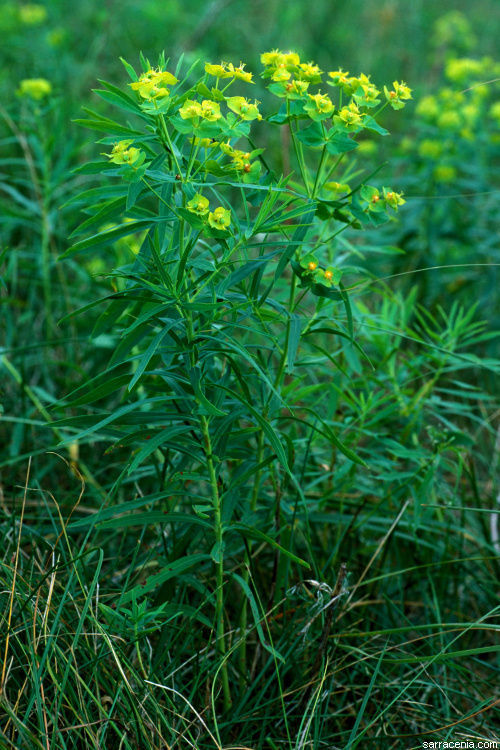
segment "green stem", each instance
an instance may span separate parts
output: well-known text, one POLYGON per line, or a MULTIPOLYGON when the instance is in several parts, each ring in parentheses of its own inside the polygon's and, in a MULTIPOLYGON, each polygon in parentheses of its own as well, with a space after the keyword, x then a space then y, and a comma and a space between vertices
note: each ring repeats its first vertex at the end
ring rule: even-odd
MULTIPOLYGON (((285 336, 285 340, 279 365, 274 384, 274 389, 277 391, 280 386, 288 354, 290 330, 291 324, 291 313, 293 309, 296 286, 296 277, 293 273, 290 286, 289 305, 289 313, 287 321, 285 336)), ((269 400, 273 397, 270 393, 269 400)))
POLYGON ((323 185, 329 180, 332 174, 333 174, 337 167, 340 162, 345 155, 345 153, 342 153, 336 161, 326 176, 324 182, 323 180, 323 185))
MULTIPOLYGON (((313 200, 323 185, 323 183, 318 191, 318 185, 323 168, 324 163, 327 153, 327 149, 325 144, 322 150, 319 166, 318 166, 314 183, 312 194, 313 200)), ((328 137, 323 122, 321 122, 322 131, 325 138, 328 137)))
MULTIPOLYGON (((311 196, 310 190, 304 163, 303 154, 299 144, 298 144, 293 131, 291 121, 289 121, 289 128, 295 153, 299 168, 302 178, 308 197, 312 197, 311 196)), ((288 118, 290 118, 290 106, 288 98, 286 99, 287 113, 288 118)))
MULTIPOLYGON (((313 188, 312 195, 313 200, 316 196, 318 191, 318 184, 321 172, 322 172, 324 162, 327 152, 326 146, 324 146, 322 152, 320 162, 317 171, 313 188)), ((320 188, 321 190, 322 184, 320 188)))
POLYGON ((162 115, 160 115, 160 119, 162 132, 165 138, 166 142, 174 160, 177 170, 177 174, 179 174, 183 183, 185 178, 183 178, 181 168, 177 159, 172 142, 162 115))
MULTIPOLYGON (((248 617, 248 604, 246 596, 244 594, 239 622, 239 626, 241 641, 238 651, 239 677, 239 686, 242 691, 247 687, 247 652, 246 633, 248 617)), ((261 469, 259 469, 254 476, 254 481, 250 505, 252 513, 256 511, 259 493, 261 476, 261 469)), ((249 545, 245 548, 244 561, 244 566, 242 572, 242 578, 248 585, 249 577, 250 558, 252 541, 249 539, 247 543, 249 545)), ((256 460, 257 465, 261 464, 264 448, 264 433, 262 429, 259 432, 256 460)), ((266 419, 268 409, 264 409, 263 415, 266 419)))
POLYGON ((175 210, 168 202, 164 200, 160 194, 148 183, 144 177, 141 177, 140 179, 157 198, 165 205, 180 219, 180 217, 175 210))
POLYGON ((380 107, 367 121, 363 122, 363 126, 366 127, 367 123, 371 122, 376 117, 389 105, 389 101, 388 101, 380 107))
POLYGON ((136 651, 140 668, 140 670, 144 679, 147 679, 148 676, 145 670, 143 662, 140 651, 139 638, 138 640, 137 632, 136 635, 136 651))
POLYGON ((221 671, 222 681, 224 710, 228 710, 232 704, 229 684, 227 664, 225 660, 226 648, 223 613, 223 565, 224 561, 222 544, 223 536, 221 504, 216 474, 214 466, 208 419, 201 414, 200 421, 203 437, 204 447, 210 484, 212 493, 212 502, 214 513, 215 536, 218 547, 218 561, 216 565, 216 631, 217 651, 223 661, 221 671))

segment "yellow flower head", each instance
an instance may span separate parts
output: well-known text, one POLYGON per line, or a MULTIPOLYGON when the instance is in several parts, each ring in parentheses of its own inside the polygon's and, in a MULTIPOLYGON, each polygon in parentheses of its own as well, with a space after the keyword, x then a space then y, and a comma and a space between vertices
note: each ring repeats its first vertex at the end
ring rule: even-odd
POLYGON ((227 63, 221 62, 220 65, 205 63, 205 71, 210 75, 220 78, 229 78, 233 77, 233 74, 227 71, 227 63))
POLYGON ((47 11, 44 5, 28 3, 28 4, 20 5, 18 10, 19 18, 22 24, 33 26, 43 23, 47 17, 47 11))
POLYGON ((371 140, 363 140, 358 142, 358 146, 357 153, 362 154, 368 156, 372 156, 376 154, 378 150, 378 146, 377 143, 371 140))
POLYGON ((309 86, 310 85, 308 81, 300 80, 294 80, 286 84, 286 92, 297 94, 301 96, 305 94, 309 86))
POLYGON ((182 119, 192 119, 198 117, 202 115, 202 109, 199 103, 191 100, 186 100, 183 106, 179 109, 179 113, 182 119))
POLYGON ((345 85, 349 83, 349 71, 344 72, 341 68, 339 70, 330 72, 327 75, 333 79, 333 85, 338 86, 345 85))
POLYGON ((22 80, 16 93, 20 96, 26 96, 34 100, 40 100, 51 94, 52 90, 51 84, 48 80, 40 78, 41 79, 26 79, 22 80))
POLYGON ((427 120, 433 120, 438 116, 439 112, 439 106, 435 96, 429 95, 422 98, 419 102, 416 108, 417 114, 427 120))
POLYGON ((262 118, 257 107, 257 101, 255 104, 251 104, 248 100, 243 97, 229 97, 227 100, 227 104, 230 109, 241 117, 243 120, 248 121, 256 119, 261 120, 262 118))
POLYGON ((286 66, 284 65, 277 67, 272 76, 272 81, 282 82, 286 81, 292 76, 291 72, 287 70, 286 66))
POLYGON ((196 214, 200 216, 207 215, 209 208, 209 200, 205 197, 201 195, 197 194, 187 203, 187 209, 191 212, 196 214))
POLYGON ((403 100, 411 99, 411 89, 403 82, 393 81, 393 88, 390 92, 385 85, 384 90, 386 98, 391 105, 393 109, 402 109, 405 105, 403 100))
POLYGON ((314 102, 317 112, 324 114, 327 114, 333 111, 334 107, 328 95, 323 95, 320 93, 314 95, 308 94, 309 98, 314 102))
POLYGON ((434 171, 434 176, 436 180, 440 182, 447 183, 452 182, 456 178, 457 174, 456 170, 453 166, 449 165, 438 165, 434 171))
POLYGON ((247 71, 244 71, 245 64, 240 62, 240 66, 236 68, 230 63, 228 65, 228 72, 235 78, 242 80, 246 82, 253 83, 252 78, 253 74, 247 71))
POLYGON ((389 189, 383 188, 384 196, 386 203, 396 211, 397 211, 399 205, 403 205, 406 201, 402 197, 403 193, 397 193, 389 189))
POLYGON ((204 148, 216 148, 220 145, 218 141, 214 139, 206 138, 201 138, 195 137, 188 140, 195 145, 204 148))
POLYGON ((136 162, 141 154, 141 150, 137 148, 129 148, 130 144, 133 143, 133 140, 123 140, 114 144, 111 154, 102 154, 109 158, 111 162, 122 165, 125 164, 132 164, 136 162))
POLYGON ((468 58, 457 59, 453 58, 447 61, 445 69, 445 76, 451 81, 462 83, 473 77, 482 76, 483 74, 483 67, 481 61, 468 58))
POLYGON ((418 152, 421 157, 425 158, 429 158, 433 160, 439 159, 441 155, 443 150, 443 146, 442 141, 438 140, 424 139, 420 144, 418 148, 418 152))
POLYGON ((305 269, 306 273, 311 273, 315 271, 318 267, 318 261, 316 257, 311 253, 307 253, 300 261, 300 266, 305 269))
POLYGON ((284 54, 279 50, 274 50, 267 53, 263 53, 261 56, 261 61, 264 65, 268 67, 272 67, 276 66, 284 54))
POLYGON ((141 75, 138 81, 129 84, 133 90, 138 91, 141 97, 147 100, 168 95, 169 91, 165 86, 174 84, 179 80, 169 72, 152 69, 141 75))
POLYGON ((223 207, 217 207, 214 211, 209 213, 208 220, 209 225, 215 229, 223 230, 227 230, 231 222, 231 212, 223 207))
POLYGON ((337 182, 327 182, 324 186, 325 189, 334 193, 339 194, 346 193, 350 193, 351 189, 349 185, 345 183, 344 184, 337 182))
POLYGON ((356 130, 362 123, 362 115, 359 114, 359 110, 355 103, 353 101, 348 107, 344 107, 334 119, 340 125, 349 130, 356 130))
POLYGON ((372 102, 375 101, 380 93, 373 84, 363 84, 362 82, 361 86, 364 96, 362 98, 368 102, 372 102))
POLYGON ((235 151, 228 141, 227 143, 222 142, 220 145, 221 150, 224 154, 232 156, 234 155, 235 151))
POLYGON ((437 120, 437 124, 439 128, 443 129, 458 130, 462 125, 462 119, 460 113, 456 110, 449 110, 441 113, 437 120))
POLYGON ((204 100, 201 104, 201 116, 205 119, 210 122, 214 122, 221 117, 220 109, 220 105, 218 103, 208 100, 204 100))
POLYGON ((318 79, 322 72, 318 66, 311 62, 307 63, 302 63, 299 65, 300 71, 300 75, 301 79, 305 80, 309 80, 318 79))
POLYGON ((282 56, 283 62, 287 65, 298 66, 300 63, 300 59, 299 55, 293 52, 287 52, 289 53, 284 53, 282 56))
POLYGON ((500 100, 499 102, 495 102, 491 107, 489 111, 489 115, 494 119, 500 122, 500 100))

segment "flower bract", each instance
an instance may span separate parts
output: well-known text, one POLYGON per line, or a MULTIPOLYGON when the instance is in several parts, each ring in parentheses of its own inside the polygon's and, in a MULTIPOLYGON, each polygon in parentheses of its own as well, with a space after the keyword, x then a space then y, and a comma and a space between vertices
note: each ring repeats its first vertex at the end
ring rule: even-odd
POLYGON ((251 104, 248 100, 243 97, 229 97, 227 100, 227 104, 230 109, 241 117, 243 120, 248 121, 256 119, 262 119, 257 107, 256 104, 251 104))
POLYGON ((223 230, 227 230, 231 222, 231 214, 230 210, 225 209, 222 207, 217 207, 214 211, 209 213, 208 222, 211 227, 215 229, 223 230))

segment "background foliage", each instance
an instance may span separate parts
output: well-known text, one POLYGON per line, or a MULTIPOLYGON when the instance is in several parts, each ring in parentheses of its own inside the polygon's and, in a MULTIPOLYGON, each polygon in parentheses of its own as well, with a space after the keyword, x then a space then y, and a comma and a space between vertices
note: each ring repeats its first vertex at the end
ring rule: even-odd
MULTIPOLYGON (((2 37, 2 154, 0 162, 0 234, 2 243, 0 445, 2 533, 2 740, 6 747, 217 747, 240 746, 255 748, 295 747, 419 746, 422 739, 496 738, 498 734, 498 407, 498 166, 498 83, 464 91, 499 76, 492 22, 497 1, 466 2, 259 2, 151 2, 79 3, 68 17, 67 4, 54 1, 44 7, 5 2, 0 7, 2 37), (185 555, 190 536, 167 529, 161 519, 137 527, 114 524, 115 506, 140 500, 160 490, 155 462, 123 479, 129 454, 120 449, 106 454, 107 442, 91 439, 57 446, 74 431, 46 427, 56 417, 51 405, 105 369, 118 340, 110 327, 89 338, 99 313, 60 320, 93 299, 111 293, 119 282, 108 273, 128 260, 126 241, 62 263, 56 260, 74 241, 68 238, 82 220, 77 192, 102 183, 71 172, 78 165, 98 158, 93 135, 71 123, 86 105, 108 117, 112 111, 89 92, 101 77, 120 85, 126 82, 119 55, 135 63, 139 49, 154 60, 162 48, 175 59, 185 51, 186 62, 231 60, 258 72, 260 52, 275 47, 290 48, 328 68, 368 72, 379 86, 404 78, 413 89, 414 103, 387 120, 392 137, 363 144, 363 156, 347 164, 368 174, 385 161, 379 182, 404 189, 407 202, 392 225, 372 232, 342 234, 333 248, 350 286, 357 341, 373 366, 348 344, 333 348, 326 333, 319 336, 284 383, 302 404, 321 413, 369 463, 369 471, 289 427, 290 437, 300 442, 295 462, 299 489, 286 488, 280 542, 314 566, 310 577, 324 586, 299 585, 305 574, 295 563, 281 559, 280 580, 286 580, 280 607, 262 621, 266 640, 287 658, 284 667, 258 653, 251 681, 238 692, 231 714, 223 716, 210 697, 215 680, 211 617, 206 609, 214 585, 211 563, 177 573, 150 597, 139 597, 124 620, 113 618, 121 597, 185 555), (325 650, 321 647, 328 600, 343 562, 349 572, 325 650), (37 102, 15 94, 22 79, 50 80, 54 94, 37 102), (90 522, 106 498, 110 525, 94 528, 90 522), (481 66, 450 66, 450 59, 477 59, 481 66), (313 381, 300 380, 304 365, 313 381)), ((273 548, 254 544, 251 577, 257 612, 265 611, 276 558, 273 548)), ((261 520, 273 528, 277 477, 268 471, 261 520)), ((274 161, 287 167, 287 145, 277 138, 264 145, 274 161)), ((236 585, 226 591, 227 610, 240 606, 236 585)), ((102 409, 117 409, 122 402, 103 397, 102 409)), ((259 652, 255 629, 248 642, 259 652)), ((345 324, 341 307, 331 317, 345 324)), ((261 110, 272 111, 267 97, 261 110)))

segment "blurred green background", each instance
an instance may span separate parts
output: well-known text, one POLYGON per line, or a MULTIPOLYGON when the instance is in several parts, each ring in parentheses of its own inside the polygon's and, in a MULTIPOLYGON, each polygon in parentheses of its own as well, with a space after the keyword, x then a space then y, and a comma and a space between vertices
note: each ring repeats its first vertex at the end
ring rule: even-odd
MULTIPOLYGON (((464 0, 353 0, 346 2, 339 0, 254 0, 250 3, 246 0, 128 0, 112 1, 84 0, 71 6, 63 0, 53 0, 42 5, 4 2, 0 5, 0 28, 2 35, 2 85, 8 89, 15 79, 42 77, 50 79, 64 101, 77 104, 100 76, 125 80, 125 74, 118 61, 120 55, 135 62, 139 49, 154 61, 161 50, 175 59, 183 51, 193 58, 245 62, 250 70, 259 70, 259 53, 276 47, 295 49, 303 59, 314 59, 327 70, 340 66, 354 74, 362 70, 371 73, 376 81, 407 80, 417 94, 432 87, 440 73, 436 63, 436 48, 446 40, 437 38, 433 25, 437 18, 451 11, 464 11, 471 25, 479 54, 495 54, 497 37, 494 19, 500 20, 498 0, 477 0, 472 4, 464 0)), ((457 42, 464 53, 476 45, 466 32, 457 42)))

